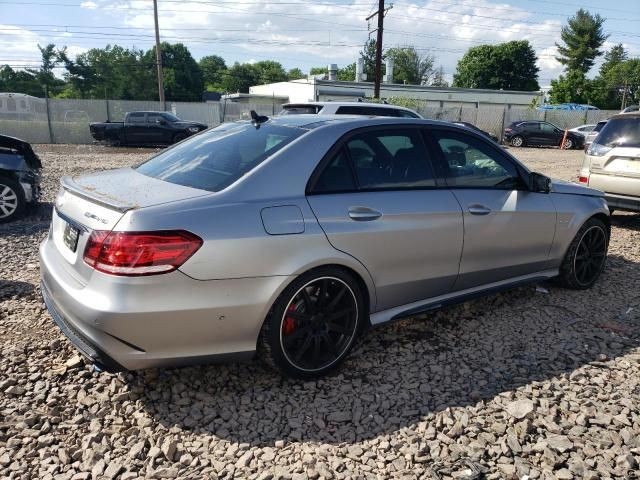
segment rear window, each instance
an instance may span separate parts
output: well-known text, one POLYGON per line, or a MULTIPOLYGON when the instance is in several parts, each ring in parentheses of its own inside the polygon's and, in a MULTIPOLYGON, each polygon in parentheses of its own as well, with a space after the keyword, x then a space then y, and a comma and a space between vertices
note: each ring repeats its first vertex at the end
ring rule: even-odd
POLYGON ((319 111, 319 107, 312 105, 307 106, 297 106, 285 107, 280 113, 280 115, 305 114, 315 114, 319 111))
POLYGON ((137 171, 145 175, 179 185, 215 192, 225 188, 253 169, 276 152, 307 131, 299 128, 264 124, 257 128, 250 122, 225 124, 190 139, 162 152, 136 168, 137 171))
POLYGON ((640 117, 632 117, 630 118, 620 118, 609 120, 601 131, 596 139, 597 144, 609 147, 640 147, 640 117))

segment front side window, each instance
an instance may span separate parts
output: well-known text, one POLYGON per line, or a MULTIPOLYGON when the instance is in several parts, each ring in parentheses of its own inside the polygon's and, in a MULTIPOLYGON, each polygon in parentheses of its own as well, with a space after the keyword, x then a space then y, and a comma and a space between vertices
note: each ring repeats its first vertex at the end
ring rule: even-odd
POLYGON ((227 123, 200 135, 192 137, 172 148, 167 149, 136 168, 137 171, 145 175, 172 183, 214 192, 221 190, 251 171, 261 163, 286 145, 307 131, 299 128, 279 126, 266 123, 257 128, 249 122, 227 123))
POLYGON ((521 183, 516 166, 500 155, 498 151, 472 137, 453 132, 435 132, 436 140, 444 158, 448 185, 455 188, 483 188, 516 189, 521 183))
POLYGON ((545 133, 553 133, 557 130, 559 130, 554 126, 552 125, 547 123, 543 123, 542 125, 541 123, 541 130, 545 133))
POLYGON ((373 131, 357 134, 346 142, 346 149, 352 162, 357 179, 358 184, 361 189, 376 189, 430 187, 436 186, 434 177, 427 153, 418 130, 395 130, 373 131))
POLYGON ((164 116, 160 114, 148 114, 147 117, 147 123, 153 124, 158 123, 159 123, 160 120, 165 120, 164 116))

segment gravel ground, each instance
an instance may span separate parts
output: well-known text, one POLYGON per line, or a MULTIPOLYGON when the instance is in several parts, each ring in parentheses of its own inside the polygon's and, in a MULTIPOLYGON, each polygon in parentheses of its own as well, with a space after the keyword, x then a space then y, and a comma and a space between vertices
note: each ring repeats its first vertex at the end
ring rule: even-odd
MULTIPOLYGON (((589 292, 566 291, 549 284, 523 288, 372 330, 337 375, 313 382, 287 381, 258 362, 112 375, 90 371, 53 324, 40 299, 37 247, 48 229, 51 204, 46 203, 24 220, 0 228, 0 477, 28 479, 238 478, 345 479, 367 478, 558 479, 638 478, 640 451, 640 215, 615 214, 609 261, 600 281, 589 292)), ((45 163, 44 201, 52 202, 60 175, 133 164, 147 157, 153 151, 81 146, 42 146, 36 148, 45 163)), ((582 154, 548 149, 511 149, 535 170, 565 179, 575 178, 582 154)))

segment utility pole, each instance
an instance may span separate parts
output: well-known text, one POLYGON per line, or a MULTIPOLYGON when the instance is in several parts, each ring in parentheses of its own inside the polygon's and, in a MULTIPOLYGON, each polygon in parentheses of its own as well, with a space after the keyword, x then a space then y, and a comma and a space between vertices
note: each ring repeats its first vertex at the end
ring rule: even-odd
POLYGON ((625 78, 624 88, 623 93, 621 106, 621 110, 624 110, 626 107, 626 103, 627 85, 627 81, 625 78))
POLYGON ((384 0, 379 0, 379 6, 378 11, 369 16, 366 20, 368 21, 372 18, 377 15, 377 34, 376 43, 375 66, 374 91, 374 98, 379 99, 380 97, 380 86, 382 78, 382 74, 381 70, 382 64, 382 55, 383 29, 384 17, 387 11, 391 9, 393 5, 386 9, 385 6, 384 0))
POLYGON ((163 80, 162 62, 160 40, 158 18, 157 0, 153 0, 154 10, 155 29, 156 47, 156 52, 157 74, 158 79, 159 99, 161 106, 161 110, 165 110, 165 100, 163 80))

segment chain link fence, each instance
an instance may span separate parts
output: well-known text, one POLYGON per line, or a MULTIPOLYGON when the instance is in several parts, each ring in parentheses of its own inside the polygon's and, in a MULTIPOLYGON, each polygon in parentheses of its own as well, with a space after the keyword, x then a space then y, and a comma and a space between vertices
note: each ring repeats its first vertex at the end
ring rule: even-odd
MULTIPOLYGON (((227 102, 190 103, 186 102, 165 102, 164 107, 155 101, 56 99, 39 99, 31 97, 33 105, 27 104, 20 116, 0 108, 0 134, 14 136, 32 143, 56 143, 89 144, 93 142, 89 129, 90 122, 122 122, 127 112, 165 110, 173 113, 182 119, 200 122, 214 128, 221 123, 249 118, 251 109, 262 115, 276 115, 280 110, 280 105, 275 103, 258 104, 227 102)), ((454 122, 468 122, 500 138, 505 127, 513 122, 525 120, 541 120, 550 122, 564 129, 572 128, 585 124, 594 124, 619 112, 602 110, 568 111, 553 110, 543 111, 522 107, 487 105, 465 105, 433 107, 423 103, 414 108, 425 118, 454 122)))

